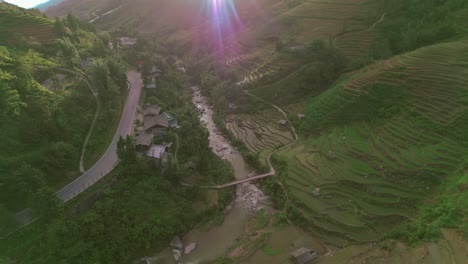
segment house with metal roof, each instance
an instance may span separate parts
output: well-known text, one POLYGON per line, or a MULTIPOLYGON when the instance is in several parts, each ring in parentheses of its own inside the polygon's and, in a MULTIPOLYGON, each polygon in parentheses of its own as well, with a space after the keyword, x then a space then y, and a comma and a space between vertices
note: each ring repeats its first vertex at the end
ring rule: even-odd
POLYGON ((170 127, 177 128, 178 128, 178 123, 177 119, 176 119, 170 114, 166 112, 164 112, 161 116, 167 120, 170 127))
POLYGON ((304 264, 308 263, 314 259, 318 257, 318 253, 312 250, 305 248, 300 248, 290 254, 291 258, 293 259, 296 264, 304 264))

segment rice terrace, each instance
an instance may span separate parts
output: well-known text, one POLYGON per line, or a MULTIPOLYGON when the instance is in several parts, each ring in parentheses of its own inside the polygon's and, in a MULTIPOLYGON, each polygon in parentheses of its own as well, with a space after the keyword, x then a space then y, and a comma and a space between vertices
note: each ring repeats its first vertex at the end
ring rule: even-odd
POLYGON ((402 264, 468 264, 468 0, 50 0, 36 6, 21 0, 0 1, 0 231, 0 264, 32 263, 237 264, 402 264))

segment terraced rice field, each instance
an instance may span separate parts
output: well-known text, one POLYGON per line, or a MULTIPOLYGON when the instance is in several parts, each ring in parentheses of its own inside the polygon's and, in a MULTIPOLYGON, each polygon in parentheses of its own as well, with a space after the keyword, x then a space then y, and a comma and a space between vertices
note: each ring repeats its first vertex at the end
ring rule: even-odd
POLYGON ((466 243, 464 242, 463 233, 459 231, 451 229, 442 229, 443 237, 439 242, 425 244, 414 248, 410 248, 402 244, 395 241, 388 241, 382 242, 388 246, 386 247, 391 249, 390 251, 384 250, 382 247, 376 246, 363 245, 351 246, 338 251, 333 256, 321 259, 317 263, 323 264, 346 263, 387 263, 391 264, 410 263, 467 263, 468 259, 468 248, 466 243), (385 261, 381 262, 383 258, 385 261))
POLYGON ((0 44, 13 44, 20 40, 18 39, 24 38, 28 41, 33 42, 38 42, 44 44, 54 43, 56 39, 56 36, 52 28, 52 24, 51 20, 41 17, 22 14, 14 14, 0 11, 0 44))
POLYGON ((316 101, 324 108, 322 114, 327 115, 334 112, 324 127, 330 127, 334 122, 333 117, 342 115, 340 106, 353 103, 359 97, 371 93, 375 83, 408 91, 402 99, 404 109, 382 124, 377 125, 362 121, 321 131, 320 135, 301 140, 294 146, 277 153, 288 162, 288 177, 286 181, 297 208, 307 220, 311 232, 334 244, 341 245, 358 242, 371 241, 379 238, 401 220, 414 217, 418 205, 426 195, 432 192, 434 179, 442 180, 460 167, 462 162, 468 158, 468 140, 456 142, 449 138, 440 129, 449 127, 456 122, 460 124, 467 120, 468 60, 464 54, 468 54, 468 41, 450 42, 425 48, 378 63, 355 73, 353 77, 318 97, 316 101))
POLYGON ((359 31, 346 33, 336 37, 335 40, 335 46, 345 54, 349 58, 356 58, 366 53, 372 44, 373 38, 372 32, 364 29, 359 31))
MULTIPOLYGON (((311 0, 288 11, 269 21, 258 30, 254 32, 245 32, 242 34, 250 37, 254 35, 261 39, 274 36, 275 38, 286 39, 293 37, 293 42, 297 44, 304 44, 316 40, 322 40, 326 42, 333 39, 336 46, 352 59, 360 56, 365 53, 373 41, 372 32, 367 30, 369 26, 363 22, 373 8, 373 6, 362 0, 346 1, 337 1, 333 0, 319 1, 311 0), (295 29, 285 26, 294 21, 295 29), (294 34, 290 34, 290 30, 295 30, 294 34)), ((240 69, 242 75, 244 76, 239 84, 251 82, 275 72, 275 70, 263 69, 266 65, 274 64, 272 57, 275 51, 273 43, 261 46, 246 48, 237 42, 231 40, 227 45, 227 54, 226 65, 240 69)), ((239 35, 241 40, 243 35, 239 35)))
POLYGON ((254 153, 258 153, 264 150, 274 148, 291 142, 293 138, 290 132, 287 128, 281 127, 278 123, 279 120, 283 118, 281 114, 272 110, 268 110, 257 113, 255 116, 245 114, 231 115, 226 118, 226 127, 231 130, 235 137, 243 141, 249 150, 254 153))
POLYGON ((442 178, 448 172, 455 170, 466 151, 464 147, 445 140, 442 136, 433 134, 421 127, 414 125, 409 116, 402 116, 381 127, 371 128, 365 123, 360 123, 344 128, 338 128, 315 139, 300 142, 294 147, 279 152, 278 155, 288 160, 288 174, 287 183, 298 208, 310 223, 310 230, 333 244, 343 245, 347 243, 371 241, 379 238, 396 223, 405 218, 411 218, 419 201, 423 198, 425 193, 431 190, 432 185, 421 186, 413 179, 415 175, 431 175, 442 178))
POLYGON ((342 91, 350 94, 354 96, 358 96, 362 93, 367 93, 370 84, 384 84, 388 86, 399 87, 408 87, 408 91, 410 95, 408 107, 412 110, 422 115, 433 122, 442 125, 450 124, 462 115, 466 109, 466 102, 460 99, 467 93, 468 73, 468 61, 463 54, 468 54, 468 41, 463 41, 452 43, 445 43, 420 49, 414 52, 408 53, 377 64, 370 67, 359 72, 355 78, 342 87, 342 91))

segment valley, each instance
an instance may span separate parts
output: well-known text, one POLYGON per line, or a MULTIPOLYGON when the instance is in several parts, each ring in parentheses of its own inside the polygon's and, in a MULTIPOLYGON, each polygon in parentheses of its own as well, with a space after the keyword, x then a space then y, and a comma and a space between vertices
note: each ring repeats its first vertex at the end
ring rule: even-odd
POLYGON ((42 9, 45 14, 0 2, 0 78, 2 135, 6 140, 0 144, 0 224, 0 263, 205 263, 270 264, 299 263, 466 263, 468 259, 468 136, 468 87, 468 6, 465 0, 429 1, 425 4, 417 0, 269 0, 241 1, 119 0, 79 1, 63 0, 42 9), (35 220, 18 223, 13 215, 24 208, 35 220))

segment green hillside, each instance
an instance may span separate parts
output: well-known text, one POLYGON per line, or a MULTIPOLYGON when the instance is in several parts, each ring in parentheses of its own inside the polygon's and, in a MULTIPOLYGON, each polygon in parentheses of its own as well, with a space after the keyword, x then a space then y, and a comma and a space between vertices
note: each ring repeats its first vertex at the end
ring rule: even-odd
MULTIPOLYGON (((98 131, 113 128, 119 109, 121 87, 127 88, 125 83, 117 81, 119 71, 124 71, 124 68, 108 55, 108 51, 104 47, 103 38, 71 16, 53 21, 34 10, 25 10, 6 3, 0 3, 0 28, 4 34, 0 39, 0 126, 0 135, 2 139, 0 143, 0 206, 5 207, 10 215, 33 204, 38 191, 45 188, 52 193, 79 175, 78 167, 79 155, 96 109, 96 100, 84 76, 82 70, 78 68, 80 61, 85 58, 94 58, 96 62, 103 61, 100 65, 106 69, 112 64, 115 74, 111 78, 106 75, 107 85, 98 85, 99 89, 106 93, 106 98, 100 98, 104 106, 112 105, 114 109, 110 108, 101 111, 100 123, 97 127, 98 131)), ((94 83, 94 79, 102 78, 96 66, 88 68, 87 76, 94 83)), ((89 146, 90 155, 96 151, 94 135, 89 146)), ((107 135, 96 133, 100 141, 107 135)))
POLYGON ((46 44, 50 44, 56 42, 56 35, 52 27, 53 21, 47 18, 37 11, 21 9, 13 5, 5 3, 0 3, 0 45, 11 44, 15 44, 22 41, 31 43, 46 44))
MULTIPOLYGON (((268 101, 284 107, 300 136, 295 144, 275 154, 276 167, 280 168, 292 205, 288 210, 289 215, 298 224, 327 243, 341 247, 388 239, 397 239, 413 247, 434 240, 429 253, 435 262, 449 261, 452 257, 462 261, 465 257, 462 252, 464 246, 455 247, 443 228, 451 228, 468 235, 467 214, 466 175, 468 163, 468 91, 468 45, 466 28, 468 7, 464 1, 429 1, 422 5, 417 1, 396 1, 306 1, 301 5, 273 19, 255 32, 258 39, 263 39, 266 46, 255 47, 228 60, 228 64, 242 69, 247 76, 241 87, 268 101), (296 19, 315 19, 309 36, 297 22, 291 37, 279 25, 287 16, 296 19), (263 52, 264 47, 276 43, 264 37, 274 33, 288 45, 281 47, 270 47, 270 52, 263 52), (292 49, 284 48, 303 43, 304 47, 292 49), (297 113, 305 113, 305 119, 299 121, 297 113), (337 68, 341 60, 346 65, 337 68), (453 244, 448 252, 446 244, 453 244), (338 20, 339 26, 331 26, 338 20), (346 60, 336 59, 344 55, 346 60)), ((236 137, 242 140, 253 153, 261 153, 261 159, 281 142, 281 134, 272 129, 282 117, 271 113, 265 118, 265 110, 252 114, 255 107, 248 108, 242 107, 243 114, 232 114, 226 117, 228 127, 236 137)), ((339 257, 354 258, 359 262, 376 254, 390 254, 395 264, 404 257, 416 259, 419 250, 403 249, 397 254, 391 250, 378 252, 367 249, 363 251, 356 247, 339 257)), ((241 102, 234 96, 227 101, 241 102)))

